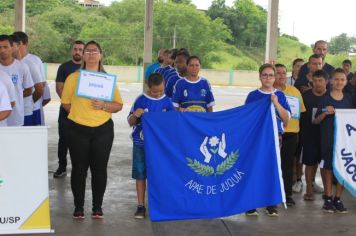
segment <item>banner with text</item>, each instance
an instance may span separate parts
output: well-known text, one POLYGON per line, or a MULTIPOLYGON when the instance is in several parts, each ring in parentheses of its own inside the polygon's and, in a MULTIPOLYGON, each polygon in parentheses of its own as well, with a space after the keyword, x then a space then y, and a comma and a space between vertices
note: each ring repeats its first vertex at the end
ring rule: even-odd
POLYGON ((148 199, 151 221, 210 218, 229 216, 256 208, 279 204, 285 200, 283 182, 281 178, 279 148, 275 111, 269 99, 262 100, 243 106, 221 112, 207 113, 177 112, 161 112, 144 113, 143 118, 143 125, 148 181, 148 199))
POLYGON ((0 148, 1 152, 0 159, 0 234, 51 233, 49 200, 48 185, 48 163, 47 159, 48 155, 47 127, 40 126, 36 127, 0 127, 0 148))
POLYGON ((339 182, 356 198, 356 109, 336 109, 335 118, 335 129, 334 152, 333 167, 334 173, 339 182))

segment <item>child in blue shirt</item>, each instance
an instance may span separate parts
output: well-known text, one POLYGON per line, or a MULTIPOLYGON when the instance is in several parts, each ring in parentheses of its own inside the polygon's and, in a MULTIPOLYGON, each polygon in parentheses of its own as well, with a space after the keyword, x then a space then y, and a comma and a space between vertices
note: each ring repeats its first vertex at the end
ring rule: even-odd
POLYGON ((347 82, 346 74, 343 69, 337 68, 333 73, 330 81, 332 86, 331 91, 325 95, 319 104, 315 119, 312 123, 320 124, 321 150, 321 156, 322 160, 320 164, 324 187, 324 200, 323 211, 330 213, 336 212, 341 213, 347 213, 347 210, 340 199, 344 188, 340 183, 337 182, 335 196, 332 200, 332 185, 333 180, 332 165, 334 137, 334 125, 335 109, 352 109, 353 107, 351 96, 347 93, 343 93, 343 90, 347 82))
POLYGON ((290 118, 291 111, 284 93, 274 88, 273 86, 275 79, 275 69, 273 65, 269 64, 265 64, 260 67, 259 71, 261 83, 261 88, 255 90, 249 93, 246 99, 245 104, 253 102, 266 97, 271 97, 271 100, 275 107, 276 111, 277 118, 278 132, 280 135, 283 134, 284 126, 287 126, 288 121, 290 118))
POLYGON ((199 76, 200 66, 200 61, 199 57, 195 56, 190 56, 187 60, 187 76, 182 79, 178 80, 175 85, 173 91, 172 101, 175 108, 180 111, 206 112, 212 112, 215 104, 214 97, 212 93, 210 83, 206 79, 199 76))
MULTIPOLYGON (((281 136, 283 133, 283 127, 287 125, 289 120, 291 116, 291 111, 284 93, 274 88, 273 85, 275 81, 275 67, 270 64, 263 64, 259 69, 259 75, 261 83, 261 87, 260 88, 249 93, 246 99, 245 104, 247 104, 264 98, 269 97, 274 105, 276 111, 278 130, 279 135, 281 141, 281 136)), ((278 216, 278 212, 275 206, 267 206, 266 211, 267 215, 272 216, 278 216)), ((246 215, 259 215, 255 208, 246 212, 246 215)))
POLYGON ((162 75, 158 73, 152 73, 147 80, 148 89, 147 94, 144 93, 137 97, 129 113, 128 120, 129 125, 133 127, 132 137, 133 141, 133 155, 132 174, 132 178, 136 180, 136 187, 138 203, 137 210, 134 216, 137 219, 141 219, 145 217, 146 209, 144 205, 145 200, 146 182, 146 168, 144 148, 144 139, 141 121, 141 116, 146 112, 156 112, 175 111, 171 101, 164 93, 164 80, 162 75))

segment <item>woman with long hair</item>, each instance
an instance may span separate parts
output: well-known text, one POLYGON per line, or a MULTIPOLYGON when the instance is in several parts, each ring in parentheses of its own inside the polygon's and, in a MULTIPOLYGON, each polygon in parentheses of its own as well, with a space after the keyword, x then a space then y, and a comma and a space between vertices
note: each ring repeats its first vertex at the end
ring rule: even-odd
MULTIPOLYGON (((73 215, 73 219, 84 219, 84 210, 85 190, 87 171, 89 167, 91 172, 92 198, 92 218, 99 219, 103 217, 102 205, 107 181, 107 166, 110 154, 114 136, 113 122, 111 118, 113 113, 120 111, 123 107, 123 103, 117 86, 115 84, 113 98, 111 102, 96 99, 92 99, 76 96, 76 90, 77 90, 80 72, 73 72, 66 80, 63 91, 61 101, 63 108, 69 113, 68 117, 69 121, 68 128, 68 144, 72 163, 71 182, 71 186, 74 198, 75 209, 73 215)), ((82 69, 89 71, 106 73, 102 65, 102 51, 100 45, 94 41, 90 41, 84 46, 83 62, 82 69)))

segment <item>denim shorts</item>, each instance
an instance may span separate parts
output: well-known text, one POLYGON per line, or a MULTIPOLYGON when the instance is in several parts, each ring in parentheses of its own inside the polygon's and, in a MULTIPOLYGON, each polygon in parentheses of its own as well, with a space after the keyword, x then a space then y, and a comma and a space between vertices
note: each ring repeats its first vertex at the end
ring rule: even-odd
POLYGON ((135 179, 140 180, 144 180, 147 178, 146 173, 146 165, 145 158, 144 147, 143 145, 139 145, 133 144, 133 153, 132 172, 132 178, 135 179))

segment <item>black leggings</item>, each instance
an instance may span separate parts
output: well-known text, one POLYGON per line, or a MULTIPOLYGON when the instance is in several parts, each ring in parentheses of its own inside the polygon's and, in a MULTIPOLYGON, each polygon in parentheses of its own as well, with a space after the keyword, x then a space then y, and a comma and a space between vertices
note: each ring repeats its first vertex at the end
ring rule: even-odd
POLYGON ((113 123, 111 119, 99 127, 91 127, 80 125, 70 120, 68 123, 68 143, 72 165, 71 180, 71 186, 74 198, 75 207, 79 208, 84 207, 85 194, 87 170, 90 167, 92 177, 91 184, 92 186, 93 208, 102 207, 103 197, 105 192, 107 180, 107 166, 110 154, 114 136, 113 123))

